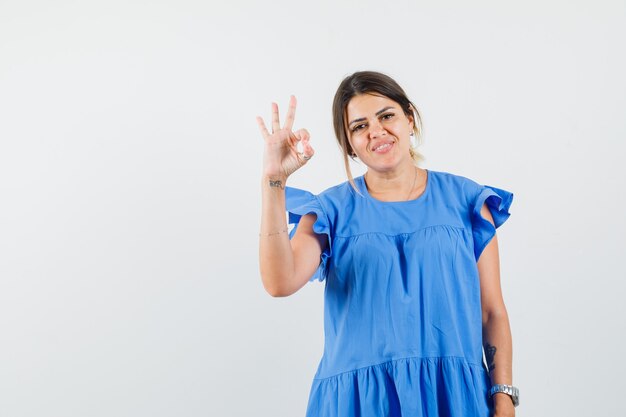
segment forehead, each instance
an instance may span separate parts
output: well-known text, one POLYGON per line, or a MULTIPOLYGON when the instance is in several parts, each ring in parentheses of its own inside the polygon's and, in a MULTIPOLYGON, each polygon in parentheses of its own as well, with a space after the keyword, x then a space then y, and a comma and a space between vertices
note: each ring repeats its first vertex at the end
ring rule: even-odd
POLYGON ((348 121, 358 118, 366 117, 370 117, 376 114, 380 110, 386 107, 392 107, 400 109, 400 105, 396 102, 384 96, 369 94, 361 94, 353 97, 348 103, 346 110, 346 114, 348 121))

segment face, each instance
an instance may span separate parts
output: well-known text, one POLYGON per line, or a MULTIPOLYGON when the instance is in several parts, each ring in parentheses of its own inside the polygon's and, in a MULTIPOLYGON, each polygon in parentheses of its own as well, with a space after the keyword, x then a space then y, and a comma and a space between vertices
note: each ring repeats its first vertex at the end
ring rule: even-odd
POLYGON ((349 102, 346 109, 348 138, 353 149, 359 159, 370 168, 382 172, 392 170, 403 164, 412 163, 412 159, 409 152, 410 146, 410 135, 413 130, 413 118, 405 115, 398 103, 386 97, 368 94, 354 96, 349 102))

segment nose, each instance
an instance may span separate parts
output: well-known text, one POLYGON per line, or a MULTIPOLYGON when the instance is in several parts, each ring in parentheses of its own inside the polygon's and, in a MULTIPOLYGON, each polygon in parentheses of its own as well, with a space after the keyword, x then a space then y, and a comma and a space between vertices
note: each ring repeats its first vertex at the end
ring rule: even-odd
POLYGON ((373 139, 374 138, 386 135, 386 131, 378 119, 375 119, 377 120, 371 122, 370 125, 370 135, 373 139))

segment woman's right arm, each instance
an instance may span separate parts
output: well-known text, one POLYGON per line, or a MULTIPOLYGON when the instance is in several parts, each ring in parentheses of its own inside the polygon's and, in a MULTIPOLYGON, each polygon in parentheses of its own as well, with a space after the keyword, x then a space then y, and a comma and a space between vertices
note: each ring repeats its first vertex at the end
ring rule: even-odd
POLYGON ((313 275, 320 263, 321 254, 328 242, 325 234, 321 236, 314 233, 313 226, 316 219, 316 214, 305 214, 300 220, 295 234, 291 240, 288 238, 285 211, 285 190, 269 185, 272 179, 264 178, 262 186, 262 215, 259 251, 260 263, 260 271, 264 287, 269 294, 276 297, 290 296, 304 286, 313 275))
POLYGON ((315 152, 309 143, 309 133, 305 130, 291 131, 295 116, 296 100, 292 95, 285 125, 280 127, 277 104, 272 103, 272 134, 268 131, 262 118, 258 117, 257 121, 265 142, 262 182, 262 210, 259 249, 260 271, 264 287, 269 294, 276 297, 289 296, 304 286, 313 275, 319 265, 321 254, 327 244, 327 237, 315 234, 312 227, 316 219, 316 214, 308 214, 302 217, 295 234, 290 241, 287 230, 286 217, 285 187, 287 179, 293 172, 305 165, 315 152), (303 153, 299 153, 297 149, 297 142, 302 142, 303 153))

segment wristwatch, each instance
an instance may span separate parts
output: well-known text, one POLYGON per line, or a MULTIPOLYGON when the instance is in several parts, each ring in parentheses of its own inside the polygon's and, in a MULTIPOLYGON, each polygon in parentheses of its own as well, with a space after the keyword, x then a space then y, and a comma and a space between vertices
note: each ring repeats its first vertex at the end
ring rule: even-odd
POLYGON ((511 385, 500 384, 496 384, 491 387, 489 393, 489 397, 492 397, 496 393, 501 392, 506 394, 510 396, 515 407, 519 406, 519 389, 511 385))

